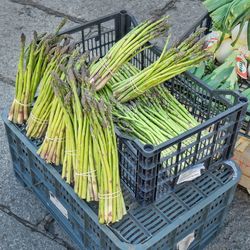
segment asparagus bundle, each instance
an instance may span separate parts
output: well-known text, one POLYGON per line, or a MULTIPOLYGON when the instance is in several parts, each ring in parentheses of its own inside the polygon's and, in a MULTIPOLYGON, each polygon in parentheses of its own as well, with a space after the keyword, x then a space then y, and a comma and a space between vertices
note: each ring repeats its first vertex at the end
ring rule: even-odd
POLYGON ((90 94, 86 92, 84 99, 83 105, 88 106, 86 114, 89 119, 90 125, 90 131, 92 139, 90 146, 93 146, 91 154, 93 154, 93 163, 95 164, 97 173, 99 195, 99 221, 101 224, 119 221, 126 213, 125 205, 120 185, 119 169, 118 154, 116 140, 110 107, 106 106, 102 100, 98 101, 90 94))
POLYGON ((123 81, 117 83, 113 85, 114 96, 121 102, 126 102, 139 96, 143 94, 147 90, 177 75, 184 72, 189 69, 198 64, 202 61, 208 58, 208 54, 204 53, 202 49, 204 43, 203 39, 199 40, 198 37, 205 30, 200 29, 176 48, 167 49, 169 38, 168 38, 162 53, 158 60, 135 75, 123 81))
MULTIPOLYGON (((139 138, 142 143, 157 145, 182 133, 198 125, 199 124, 183 105, 180 104, 169 92, 164 86, 157 86, 135 100, 127 105, 120 104, 115 101, 113 112, 117 126, 124 131, 135 137, 139 138)), ((187 140, 186 143, 192 142, 192 140, 187 140)))
MULTIPOLYGON (((98 192, 96 171, 96 167, 94 163, 93 154, 94 150, 92 140, 90 136, 90 125, 88 117, 85 115, 86 107, 82 106, 81 99, 80 99, 86 86, 85 79, 87 76, 87 67, 85 63, 86 57, 84 54, 76 63, 73 59, 70 61, 67 72, 67 84, 69 85, 70 91, 72 98, 71 105, 72 113, 65 114, 68 116, 68 120, 71 120, 71 125, 67 129, 71 129, 71 134, 74 134, 74 139, 75 141, 74 146, 71 142, 71 146, 69 149, 70 154, 66 156, 66 159, 63 166, 65 170, 64 172, 70 172, 73 168, 74 188, 75 192, 79 195, 79 197, 88 201, 98 200, 98 192), (67 165, 68 162, 72 163, 74 164, 67 165)), ((70 135, 66 137, 67 141, 73 140, 70 135)), ((70 111, 70 107, 68 107, 67 111, 70 111)), ((70 179, 66 180, 70 182, 70 179)))
POLYGON ((63 69, 65 78, 63 79, 55 72, 53 72, 53 90, 64 114, 64 119, 66 126, 66 143, 65 154, 63 162, 63 166, 62 177, 69 183, 74 183, 75 192, 82 198, 86 198, 88 200, 93 200, 89 197, 97 197, 97 193, 93 196, 88 193, 88 198, 86 195, 86 189, 84 184, 82 183, 83 179, 83 175, 80 171, 84 163, 88 168, 88 161, 85 163, 86 157, 83 163, 83 157, 88 155, 88 138, 86 131, 87 122, 83 114, 80 98, 81 89, 84 87, 84 77, 82 77, 83 73, 86 72, 86 61, 87 55, 85 54, 79 58, 79 50, 74 50, 69 60, 67 66, 63 69), (87 147, 83 148, 84 144, 87 147), (82 72, 81 76, 79 72, 82 72), (74 76, 77 75, 77 78, 74 76))
POLYGON ((121 66, 133 58, 137 54, 149 46, 145 46, 149 41, 157 37, 166 32, 169 28, 167 21, 168 17, 163 17, 158 20, 156 19, 150 19, 142 23, 134 28, 126 35, 116 43, 112 47, 104 57, 98 61, 91 64, 90 69, 90 82, 94 85, 96 90, 102 89, 105 85, 121 66))
POLYGON ((106 101, 104 102, 110 103, 110 99, 112 99, 113 94, 112 87, 114 84, 120 81, 122 81, 134 75, 139 72, 139 68, 138 70, 135 66, 128 62, 129 63, 126 63, 119 68, 116 73, 112 75, 112 76, 105 86, 105 87, 98 91, 96 94, 99 98, 102 98, 106 101))
MULTIPOLYGON (((27 126, 26 128, 27 132, 27 136, 31 138, 41 138, 45 134, 48 124, 49 117, 51 108, 51 104, 54 97, 54 93, 52 89, 52 72, 56 72, 58 74, 63 78, 66 77, 62 74, 59 66, 61 65, 66 66, 70 51, 70 45, 64 44, 62 47, 58 45, 55 49, 54 53, 51 56, 52 58, 47 67, 41 81, 40 93, 39 94, 33 108, 27 121, 27 126)), ((66 38, 65 43, 68 43, 68 40, 66 38)))
POLYGON ((132 64, 128 62, 128 63, 125 64, 121 66, 121 67, 112 77, 107 84, 108 85, 109 85, 112 90, 112 86, 116 84, 118 82, 122 81, 131 77, 140 72, 141 71, 132 64))
POLYGON ((59 102, 57 98, 56 98, 52 101, 51 108, 51 109, 49 117, 48 126, 44 140, 42 144, 39 148, 37 152, 40 156, 42 158, 48 163, 52 163, 56 165, 58 165, 62 163, 64 158, 65 142, 65 122, 63 118, 63 111, 59 102))
MULTIPOLYGON (((67 68, 65 72, 66 78, 66 82, 61 81, 64 86, 64 90, 57 85, 53 86, 57 89, 56 90, 61 98, 61 104, 64 110, 64 115, 66 123, 66 151, 64 160, 63 164, 63 168, 62 177, 65 178, 68 183, 74 182, 74 189, 77 194, 82 198, 87 198, 83 195, 87 193, 81 190, 82 184, 78 179, 82 180, 82 175, 78 169, 80 169, 79 165, 82 164, 83 145, 89 145, 84 143, 85 137, 83 112, 80 100, 81 89, 84 87, 84 77, 81 76, 86 72, 86 62, 87 54, 82 55, 79 59, 79 52, 77 49, 72 55, 69 61, 67 68), (77 78, 74 76, 77 75, 77 78)), ((94 200, 97 195, 88 193, 89 200, 94 200)), ((56 76, 57 80, 60 79, 56 76)), ((95 182, 93 185, 95 186, 95 182)), ((92 190, 96 190, 89 188, 92 190)))
MULTIPOLYGON (((70 122, 64 118, 66 113, 65 109, 61 104, 61 96, 65 96, 66 91, 68 91, 64 89, 67 87, 57 74, 55 71, 51 72, 52 81, 50 86, 53 87, 56 76, 58 82, 61 86, 55 89, 54 90, 56 94, 51 104, 51 109, 49 115, 48 127, 45 136, 44 140, 37 153, 46 161, 50 163, 54 163, 56 165, 62 164, 64 162, 67 155, 68 149, 71 145, 70 143, 65 143, 65 141, 67 134, 65 130, 67 125, 70 122), (65 92, 59 96, 57 93, 60 89, 65 92)), ((70 65, 71 61, 75 59, 75 55, 79 53, 77 50, 73 50, 71 55, 68 59, 68 65, 70 65)), ((66 77, 67 72, 61 72, 65 70, 62 64, 58 66, 60 68, 61 78, 66 77)), ((68 178, 71 183, 72 175, 72 170, 68 173, 69 177, 68 178)), ((74 135, 67 135, 70 136, 70 141, 74 139, 74 135)))
POLYGON ((47 46, 43 39, 38 45, 37 36, 38 34, 34 33, 34 37, 25 54, 25 36, 23 33, 21 36, 21 52, 18 67, 18 72, 16 78, 16 89, 15 98, 12 104, 9 114, 8 119, 16 123, 21 124, 28 119, 29 112, 38 84, 40 80, 40 75, 44 73, 40 71, 44 68, 43 64, 47 64, 48 59, 45 59, 46 55, 45 51, 47 46))
POLYGON ((39 36, 34 32, 33 40, 25 51, 25 36, 23 33, 21 36, 21 50, 16 79, 15 98, 11 106, 8 118, 9 120, 19 124, 23 124, 28 118, 33 100, 38 86, 47 66, 49 59, 49 52, 57 43, 61 41, 62 37, 61 36, 57 36, 59 31, 64 24, 66 20, 64 20, 59 26, 55 33, 49 35, 43 34, 39 36))
POLYGON ((74 190, 80 197, 88 201, 99 200, 99 219, 100 223, 110 223, 120 220, 126 211, 120 185, 118 156, 115 133, 110 109, 105 105, 103 100, 94 92, 89 82, 89 74, 86 66, 81 62, 79 67, 74 66, 78 64, 74 60, 70 60, 67 71, 66 80, 63 84, 57 84, 60 82, 59 77, 55 77, 58 82, 53 84, 56 94, 60 96, 61 103, 65 111, 66 133, 66 145, 69 145, 71 160, 73 167, 63 164, 63 175, 68 182, 72 182, 72 176, 74 179, 74 190), (63 99, 65 95, 68 100, 63 99), (70 172, 69 176, 64 174, 70 172))

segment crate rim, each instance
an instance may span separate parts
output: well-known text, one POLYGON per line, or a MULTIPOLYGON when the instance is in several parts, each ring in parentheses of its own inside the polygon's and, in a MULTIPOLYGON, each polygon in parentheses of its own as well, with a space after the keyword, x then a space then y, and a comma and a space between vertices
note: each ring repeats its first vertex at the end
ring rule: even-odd
POLYGON ((217 121, 219 117, 222 118, 226 117, 228 114, 232 113, 237 110, 240 110, 243 106, 247 104, 247 101, 245 97, 241 97, 243 98, 240 98, 240 103, 237 104, 223 112, 196 126, 173 138, 170 139, 158 145, 146 144, 141 143, 139 140, 128 135, 127 135, 116 128, 116 132, 119 136, 120 137, 126 140, 129 140, 133 142, 137 145, 137 147, 144 156, 149 157, 154 155, 157 153, 159 153, 166 148, 170 147, 180 141, 184 140, 200 131, 200 130, 205 129, 211 125, 216 121, 217 121), (151 150, 145 151, 145 147, 148 147, 148 145, 151 150))
MULTIPOLYGON (((47 164, 44 160, 39 157, 36 157, 42 164, 46 166, 47 170, 56 177, 57 181, 74 197, 79 206, 81 206, 84 211, 89 214, 98 227, 107 235, 109 235, 109 237, 118 248, 122 245, 123 249, 137 249, 144 250, 144 244, 142 243, 133 245, 133 244, 122 242, 118 237, 113 231, 109 225, 103 225, 99 224, 97 214, 89 207, 85 201, 80 199, 76 194, 70 185, 63 180, 61 176, 51 164, 47 164), (118 243, 119 241, 120 245, 118 243)), ((231 160, 228 160, 223 163, 231 166, 234 171, 234 175, 232 179, 226 183, 218 190, 217 190, 211 195, 205 198, 199 205, 202 209, 210 204, 211 200, 214 200, 220 196, 231 188, 239 182, 241 176, 241 172, 239 168, 235 162, 231 160)), ((168 234, 178 227, 182 223, 184 219, 188 219, 197 213, 195 206, 192 208, 183 215, 174 220, 171 224, 171 226, 167 226, 161 230, 158 234, 150 238, 145 244, 149 244, 153 245, 162 239, 168 234)), ((10 128, 13 132, 25 145, 29 149, 32 154, 37 155, 35 147, 27 137, 17 129, 15 125, 7 119, 8 110, 9 109, 5 108, 1 115, 3 120, 4 124, 10 128)))

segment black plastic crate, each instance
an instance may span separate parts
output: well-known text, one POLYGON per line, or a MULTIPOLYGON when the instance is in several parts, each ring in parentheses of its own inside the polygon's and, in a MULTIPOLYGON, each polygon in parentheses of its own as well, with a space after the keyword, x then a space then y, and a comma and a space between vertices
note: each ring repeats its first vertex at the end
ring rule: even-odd
MULTIPOLYGON (((203 27, 207 28, 206 31, 200 36, 203 36, 209 33, 209 32, 212 27, 212 22, 211 18, 208 13, 207 13, 198 20, 184 35, 180 40, 182 41, 187 38, 190 34, 194 33, 197 29, 203 27)), ((247 109, 246 114, 244 122, 242 123, 242 127, 240 133, 244 136, 250 138, 250 108, 247 109)), ((245 89, 250 88, 250 81, 245 79, 242 79, 242 77, 239 81, 239 91, 240 93, 245 90, 245 89)))
MULTIPOLYGON (((166 87, 193 115, 202 124, 178 136, 159 145, 142 145, 137 139, 131 138, 117 130, 119 158, 121 179, 125 185, 141 204, 147 204, 165 195, 168 190, 169 186, 173 187, 181 173, 198 164, 203 164, 206 168, 211 167, 220 162, 229 159, 232 155, 236 140, 247 106, 245 98, 240 98, 236 93, 229 91, 213 91, 190 74, 185 73, 176 77, 165 83, 166 87), (224 98, 225 92, 232 97, 229 101, 224 98), (183 144, 191 139, 192 143, 187 146, 183 144), (166 150, 173 152, 166 155, 166 150)), ((89 51, 89 57, 103 56, 111 46, 128 32, 136 25, 135 19, 125 11, 124 11, 98 19, 65 31, 62 33, 68 33, 74 38, 82 52, 89 51)), ((157 59, 161 53, 158 47, 153 47, 143 51, 132 59, 132 63, 136 66, 141 69, 149 65, 157 59)))
POLYGON ((20 181, 32 191, 58 222, 80 249, 93 249, 97 250, 108 249, 112 250, 121 249, 141 249, 176 250, 188 237, 194 238, 188 250, 202 250, 218 233, 222 227, 224 219, 227 215, 228 209, 234 195, 235 189, 240 178, 240 171, 234 162, 228 161, 208 170, 201 176, 190 182, 186 182, 178 185, 173 189, 169 189, 161 199, 147 206, 141 206, 125 188, 124 197, 128 213, 120 222, 108 225, 102 225, 98 224, 97 206, 95 202, 87 203, 79 198, 74 192, 73 188, 61 178, 61 167, 55 167, 44 162, 36 153, 40 141, 31 141, 25 135, 25 129, 21 126, 16 126, 7 120, 7 112, 4 112, 3 118, 13 163, 14 172, 20 181))
MULTIPOLYGON (((247 108, 246 98, 240 98, 236 93, 229 91, 213 91, 195 77, 188 73, 184 73, 176 77, 165 83, 166 88, 201 122, 200 125, 181 135, 165 142, 160 145, 142 145, 137 139, 131 138, 117 130, 119 156, 121 179, 126 186, 141 204, 147 204, 163 196, 168 189, 169 185, 173 187, 178 179, 178 176, 184 171, 198 164, 203 164, 206 168, 211 167, 220 162, 229 159, 232 155, 238 133, 247 108), (190 138, 193 142, 189 145, 185 147, 184 142, 190 141, 190 138), (230 101, 224 98, 225 94, 231 95, 230 101), (166 150, 173 153, 165 155, 166 150)), ((125 11, 121 11, 120 13, 102 18, 66 31, 63 33, 69 33, 78 41, 78 45, 83 51, 90 50, 90 57, 97 56, 103 56, 112 45, 129 31, 136 23, 135 19, 125 11)), ((159 48, 154 47, 145 50, 133 58, 132 62, 136 66, 141 69, 149 65, 157 59, 161 53, 159 48)))

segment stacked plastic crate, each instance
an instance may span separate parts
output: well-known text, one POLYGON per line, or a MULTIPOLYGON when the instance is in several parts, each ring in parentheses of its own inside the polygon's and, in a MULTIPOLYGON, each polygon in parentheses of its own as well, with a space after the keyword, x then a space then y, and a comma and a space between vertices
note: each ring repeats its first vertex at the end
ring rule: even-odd
MULTIPOLYGON (((61 167, 56 167, 45 163, 35 152, 42 141, 30 140, 25 136, 25 126, 16 126, 7 120, 7 112, 3 113, 3 118, 8 138, 15 173, 22 183, 30 188, 43 203, 59 223, 81 249, 203 249, 213 239, 220 229, 234 195, 235 189, 240 177, 240 171, 232 161, 227 161, 232 155, 239 130, 246 111, 246 100, 235 93, 227 92, 232 97, 228 100, 224 98, 224 92, 210 90, 202 83, 186 72, 165 83, 166 87, 202 124, 179 136, 159 145, 143 145, 137 140, 128 137, 117 130, 117 135, 121 177, 128 214, 120 222, 110 225, 99 225, 96 205, 79 199, 71 186, 66 183, 61 177, 61 167)), ((123 36, 136 24, 135 19, 125 12, 121 12, 98 19, 64 32, 75 37, 82 51, 90 50, 90 57, 97 56, 103 56, 113 44, 123 36)), ((157 59, 160 53, 159 48, 153 47, 140 53, 132 61, 138 68, 142 69, 157 59)))
MULTIPOLYGON (((240 184, 248 190, 250 190, 250 157, 249 153, 250 147, 250 111, 249 107, 248 107, 245 118, 242 124, 242 129, 241 127, 240 133, 236 146, 233 159, 238 163, 242 171, 242 176, 240 182, 240 184)), ((204 35, 209 32, 212 26, 212 21, 209 15, 210 14, 206 14, 199 20, 198 20, 196 24, 185 34, 181 40, 183 40, 188 36, 191 34, 200 27, 205 27, 207 28, 205 32, 204 31, 204 35)), ((246 79, 240 78, 239 85, 239 93, 243 92, 245 90, 250 87, 250 84, 249 79, 246 79)))

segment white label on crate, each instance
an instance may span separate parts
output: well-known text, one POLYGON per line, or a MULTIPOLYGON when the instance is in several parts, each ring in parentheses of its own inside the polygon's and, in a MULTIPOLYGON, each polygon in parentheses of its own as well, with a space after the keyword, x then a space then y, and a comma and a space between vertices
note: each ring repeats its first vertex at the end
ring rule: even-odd
POLYGON ((187 250, 190 245, 194 240, 195 239, 194 234, 194 232, 192 232, 180 241, 177 244, 177 249, 180 250, 187 250))
POLYGON ((196 165, 190 169, 186 171, 181 174, 180 175, 178 179, 177 184, 179 184, 183 182, 190 181, 194 180, 195 179, 201 175, 201 170, 205 168, 203 163, 196 165))
POLYGON ((50 192, 49 193, 51 202, 59 209, 59 212, 60 210, 62 214, 68 219, 68 211, 66 209, 58 199, 50 192))

